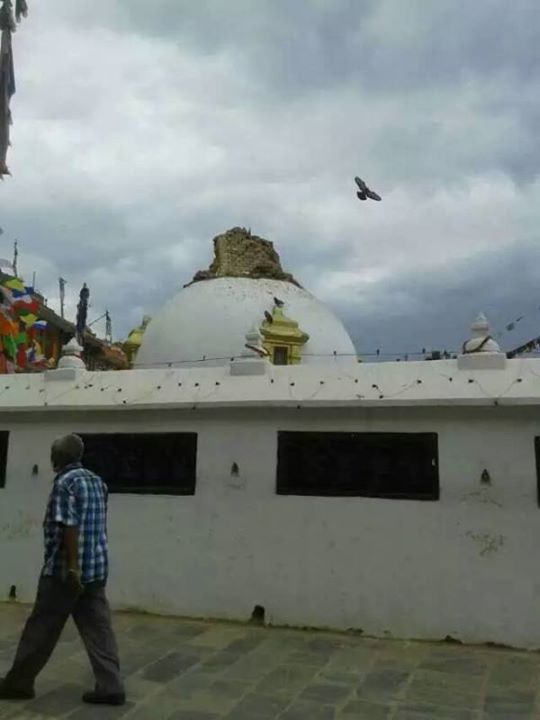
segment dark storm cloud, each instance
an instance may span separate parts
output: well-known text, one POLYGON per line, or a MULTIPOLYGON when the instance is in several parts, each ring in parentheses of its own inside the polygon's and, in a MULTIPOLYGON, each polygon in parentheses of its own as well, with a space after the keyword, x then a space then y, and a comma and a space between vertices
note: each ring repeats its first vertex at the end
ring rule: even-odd
POLYGON ((518 0, 512 4, 504 0, 472 3, 467 0, 440 0, 430 3, 419 0, 396 0, 384 2, 373 0, 335 0, 331 2, 312 0, 258 0, 255 6, 250 0, 204 0, 194 3, 189 0, 155 0, 151 5, 144 0, 118 0, 116 13, 111 12, 118 24, 134 32, 168 38, 202 52, 211 53, 231 46, 239 50, 245 62, 262 74, 265 81, 273 80, 277 94, 286 88, 306 92, 346 82, 354 82, 378 92, 454 84, 464 72, 490 76, 502 72, 533 80, 539 64, 536 29, 540 21, 540 8, 534 0, 518 0))
POLYGON ((373 129, 362 138, 385 166, 392 166, 394 178, 437 177, 444 166, 444 174, 457 179, 467 172, 506 170, 520 182, 533 179, 538 158, 536 135, 538 112, 537 82, 540 58, 535 29, 540 25, 540 5, 534 0, 519 0, 515 5, 501 0, 479 3, 450 0, 428 3, 417 0, 397 0, 382 2, 343 0, 330 3, 313 0, 298 2, 264 0, 254 5, 246 1, 210 0, 198 3, 161 0, 150 5, 140 0, 119 1, 110 19, 130 31, 161 38, 203 54, 233 52, 235 63, 246 77, 246 103, 268 95, 274 99, 276 116, 281 102, 311 95, 328 94, 330 103, 338 89, 367 94, 364 102, 347 116, 347 123, 363 125, 361 115, 370 113, 373 102, 394 94, 395 121, 383 123, 382 132, 373 129), (488 140, 493 127, 506 134, 506 141, 495 148, 488 140))
POLYGON ((459 352, 464 341, 470 337, 470 325, 479 312, 484 312, 491 322, 491 332, 506 352, 540 335, 540 243, 525 243, 500 252, 485 252, 477 256, 472 264, 468 261, 457 262, 433 275, 408 274, 375 289, 367 313, 363 313, 361 304, 357 305, 353 313, 350 306, 342 308, 342 314, 360 352, 370 356, 378 348, 389 357, 402 357, 404 353, 418 353, 421 349, 459 352), (523 318, 510 330, 505 329, 518 318, 523 318))

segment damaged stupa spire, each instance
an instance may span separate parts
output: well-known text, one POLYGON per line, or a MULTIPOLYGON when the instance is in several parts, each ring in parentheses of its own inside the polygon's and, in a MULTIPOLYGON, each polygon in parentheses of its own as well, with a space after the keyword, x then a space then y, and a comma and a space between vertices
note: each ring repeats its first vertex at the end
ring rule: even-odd
POLYGON ((286 281, 300 287, 300 285, 292 275, 283 270, 278 253, 275 250, 272 242, 252 234, 250 230, 245 228, 235 227, 215 237, 213 241, 214 247, 214 259, 208 270, 197 271, 191 283, 222 277, 245 277, 255 279, 270 279, 286 281))

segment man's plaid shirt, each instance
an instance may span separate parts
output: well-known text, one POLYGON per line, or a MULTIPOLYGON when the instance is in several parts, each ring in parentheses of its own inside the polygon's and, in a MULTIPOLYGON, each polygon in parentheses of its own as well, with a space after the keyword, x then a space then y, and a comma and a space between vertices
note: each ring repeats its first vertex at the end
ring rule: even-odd
POLYGON ((108 556, 106 518, 107 514, 107 487, 100 477, 84 468, 79 462, 66 467, 56 476, 48 503, 44 523, 45 561, 43 575, 63 577, 66 570, 64 550, 62 546, 62 526, 79 527, 79 568, 82 582, 87 583, 106 580, 108 572, 108 556))

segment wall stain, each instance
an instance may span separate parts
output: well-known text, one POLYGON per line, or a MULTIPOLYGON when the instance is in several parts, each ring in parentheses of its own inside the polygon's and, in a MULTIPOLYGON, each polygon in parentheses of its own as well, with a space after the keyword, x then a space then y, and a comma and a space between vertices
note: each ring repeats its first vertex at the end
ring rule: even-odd
POLYGON ((479 490, 464 494, 461 499, 462 502, 473 501, 481 503, 495 506, 501 508, 504 506, 500 503, 492 498, 491 494, 491 490, 489 486, 484 486, 479 490))
POLYGON ((479 555, 483 557, 489 555, 496 553, 504 544, 506 539, 504 535, 492 535, 488 533, 474 533, 471 531, 467 531, 466 536, 472 539, 477 545, 479 549, 479 555))
POLYGON ((36 518, 21 512, 19 512, 16 517, 9 521, 0 524, 0 537, 6 540, 12 540, 28 538, 34 534, 34 531, 42 525, 42 521, 36 518))

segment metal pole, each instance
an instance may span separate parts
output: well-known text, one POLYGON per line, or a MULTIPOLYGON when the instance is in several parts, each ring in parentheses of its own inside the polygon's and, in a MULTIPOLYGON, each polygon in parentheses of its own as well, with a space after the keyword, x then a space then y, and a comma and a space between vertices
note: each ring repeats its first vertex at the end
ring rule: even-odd
POLYGON ((16 239, 15 238, 14 245, 13 263, 14 273, 15 277, 18 277, 18 240, 16 239))
POLYGON ((61 318, 65 318, 65 290, 66 280, 61 277, 59 278, 60 300, 60 310, 61 318))
POLYGON ((113 341, 112 328, 112 322, 110 314, 108 310, 106 312, 106 338, 111 345, 113 341))

